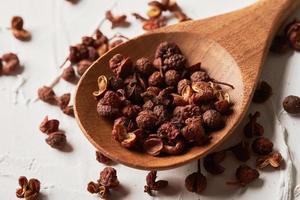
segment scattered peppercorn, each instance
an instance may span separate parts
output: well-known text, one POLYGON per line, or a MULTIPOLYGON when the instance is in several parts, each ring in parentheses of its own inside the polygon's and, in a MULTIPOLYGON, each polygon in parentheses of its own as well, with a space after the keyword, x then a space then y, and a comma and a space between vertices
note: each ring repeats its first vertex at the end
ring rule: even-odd
POLYGON ((222 174, 225 170, 225 168, 224 167, 220 165, 220 161, 221 162, 225 159, 226 153, 226 151, 218 151, 220 152, 215 152, 208 155, 204 158, 204 160, 203 164, 206 171, 212 174, 219 175, 217 174, 222 174))
POLYGON ((252 144, 252 150, 256 153, 260 155, 267 155, 273 151, 273 143, 268 139, 264 137, 258 137, 260 138, 255 139, 252 144))
POLYGON ((49 120, 47 115, 41 123, 39 127, 40 131, 44 133, 49 134, 53 132, 57 132, 59 129, 59 121, 57 119, 53 119, 49 120))
POLYGON ((6 53, 5 55, 4 53, 0 59, 1 64, 0 65, 1 66, 0 73, 4 75, 10 75, 14 74, 19 71, 21 67, 19 59, 17 55, 13 53, 6 53), (2 63, 3 61, 3 65, 2 63))
POLYGON ((167 187, 168 185, 168 181, 164 180, 160 180, 156 181, 157 175, 157 171, 150 171, 146 177, 146 185, 144 187, 144 192, 148 193, 151 196, 153 196, 153 191, 159 191, 167 187))
POLYGON ((112 14, 111 10, 107 11, 105 15, 107 20, 109 20, 112 24, 111 28, 114 29, 112 28, 119 27, 127 27, 131 24, 127 21, 127 16, 125 15, 116 16, 112 14))
POLYGON ((89 182, 87 186, 87 191, 93 194, 98 194, 102 199, 106 199, 109 197, 110 193, 110 191, 109 190, 114 188, 118 186, 119 184, 119 182, 117 178, 117 172, 114 168, 110 167, 106 167, 100 172, 100 176, 96 183, 94 182, 89 182))
POLYGON ((18 39, 22 41, 29 41, 31 39, 31 35, 28 31, 23 28, 24 22, 22 17, 18 16, 14 16, 11 21, 11 29, 12 33, 16 39, 18 39))
POLYGON ((243 187, 247 185, 255 180, 259 178, 259 172, 257 170, 253 169, 250 167, 246 165, 242 165, 238 167, 236 171, 236 178, 238 182, 239 185, 243 187))
POLYGON ((66 143, 67 143, 66 136, 64 133, 65 132, 59 131, 55 131, 57 132, 53 132, 49 134, 48 135, 48 136, 45 141, 49 145, 53 148, 61 150, 65 147, 66 143))
POLYGON ((279 168, 281 165, 283 161, 283 159, 280 153, 278 152, 274 152, 269 155, 263 156, 259 156, 256 160, 256 167, 260 169, 262 169, 268 166, 270 166, 274 168, 279 168))
POLYGON ((252 101, 255 103, 263 103, 269 99, 269 98, 272 94, 272 89, 270 85, 266 82, 265 81, 261 81, 258 85, 255 91, 252 101))
POLYGON ((100 152, 101 151, 96 151, 96 160, 101 163, 108 165, 112 163, 112 160, 107 157, 100 152))
POLYGON ((56 97, 54 90, 50 87, 46 86, 44 86, 38 89, 38 95, 39 99, 47 103, 51 104, 56 105, 57 102, 55 97, 56 97))
POLYGON ((20 176, 18 181, 20 188, 19 187, 16 191, 16 194, 17 198, 24 198, 27 200, 38 200, 40 191, 40 182, 38 179, 32 178, 28 180, 25 176, 20 176))
POLYGON ((285 98, 282 104, 285 111, 291 114, 299 114, 300 112, 300 97, 292 95, 286 97, 285 98))
POLYGON ((69 82, 74 83, 74 82, 76 79, 76 75, 73 67, 71 66, 68 67, 63 70, 62 77, 64 80, 69 82))
POLYGON ((263 126, 258 123, 257 122, 257 118, 260 117, 260 113, 256 111, 254 115, 250 114, 249 115, 249 121, 245 126, 243 130, 244 131, 244 135, 248 138, 251 138, 255 136, 262 136, 264 134, 264 130, 263 126))
POLYGON ((188 191, 193 192, 199 194, 200 194, 206 189, 207 185, 207 180, 205 176, 201 173, 200 162, 200 160, 198 160, 198 168, 197 172, 195 172, 187 176, 185 180, 185 186, 188 191))

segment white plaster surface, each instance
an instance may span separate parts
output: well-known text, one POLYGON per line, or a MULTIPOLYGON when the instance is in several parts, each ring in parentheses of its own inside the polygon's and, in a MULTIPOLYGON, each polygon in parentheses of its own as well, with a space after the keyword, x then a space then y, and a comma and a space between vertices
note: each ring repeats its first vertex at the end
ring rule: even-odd
MULTIPOLYGON (((45 84, 50 84, 60 72, 59 66, 67 54, 68 46, 80 41, 81 36, 91 33, 104 16, 104 12, 112 7, 115 13, 144 12, 147 6, 146 0, 82 0, 79 4, 74 6, 63 0, 0 0, 0 54, 11 51, 18 54, 25 69, 20 76, 10 77, 0 77, 0 176, 0 200, 11 200, 16 199, 17 178, 21 175, 38 178, 42 183, 42 200, 69 200, 98 199, 98 197, 89 194, 86 190, 86 186, 89 181, 97 179, 99 172, 104 166, 96 161, 93 147, 82 134, 74 119, 62 114, 57 108, 35 100, 37 88, 45 84), (67 139, 72 148, 71 152, 60 152, 51 148, 45 144, 44 135, 39 132, 38 126, 45 115, 61 120, 61 129, 66 131, 67 139), (32 32, 33 38, 31 42, 20 42, 13 38, 7 28, 13 15, 21 15, 25 20, 25 27, 32 32)), ((299 197, 299 191, 300 177, 299 171, 300 159, 300 117, 289 115, 282 111, 281 102, 284 96, 291 94, 300 95, 300 54, 295 52, 282 56, 269 55, 264 67, 262 78, 270 83, 274 90, 273 96, 267 103, 260 105, 252 105, 250 111, 260 110, 262 115, 259 120, 265 127, 267 136, 275 142, 275 149, 279 150, 285 159, 285 165, 279 170, 268 170, 261 172, 261 179, 246 188, 238 188, 226 185, 225 182, 234 178, 235 167, 239 164, 230 154, 224 163, 226 170, 222 176, 207 175, 208 181, 208 188, 201 196, 187 192, 184 187, 184 177, 196 169, 195 162, 179 168, 158 173, 159 178, 169 180, 170 186, 155 197, 151 197, 143 192, 143 188, 147 172, 133 169, 120 165, 113 166, 118 170, 119 179, 123 186, 113 194, 112 199, 128 199, 132 200, 149 199, 170 199, 233 200, 237 199, 248 200, 252 199, 279 200, 287 200, 299 197)), ((231 11, 252 4, 255 0, 177 0, 183 9, 194 19, 199 19, 231 11)), ((105 34, 111 36, 120 31, 129 38, 142 33, 140 24, 135 21, 133 17, 129 16, 129 20, 133 22, 130 28, 110 30, 108 22, 103 24, 102 29, 105 34)), ((70 91, 74 91, 74 86, 61 80, 54 88, 58 95, 70 91)), ((246 120, 236 132, 223 146, 227 146, 238 141, 241 134, 241 128, 246 120)), ((300 17, 300 9, 292 18, 296 16, 300 17)), ((254 159, 248 163, 254 166, 254 159)))

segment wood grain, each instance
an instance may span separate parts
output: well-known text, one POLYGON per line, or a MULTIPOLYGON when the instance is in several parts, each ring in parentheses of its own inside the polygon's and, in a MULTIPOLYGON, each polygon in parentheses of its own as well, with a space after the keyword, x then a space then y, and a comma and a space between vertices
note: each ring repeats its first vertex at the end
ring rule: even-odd
POLYGON ((114 160, 131 167, 142 169, 156 169, 160 170, 172 168, 202 157, 211 151, 230 135, 245 115, 261 72, 261 69, 270 45, 272 39, 281 23, 296 6, 300 4, 298 0, 261 0, 252 6, 230 13, 202 20, 186 22, 163 28, 131 40, 123 44, 112 50, 96 61, 87 71, 82 77, 78 84, 75 99, 75 115, 81 129, 91 143, 105 155, 114 160), (110 75, 111 72, 108 67, 108 61, 115 53, 120 53, 126 56, 130 56, 134 60, 143 56, 149 57, 153 56, 155 48, 162 41, 174 41, 179 45, 191 64, 201 61, 208 72, 210 76, 218 80, 230 83, 235 86, 235 90, 228 90, 234 105, 234 113, 227 120, 227 124, 225 128, 213 134, 213 138, 210 144, 200 147, 194 147, 184 154, 176 156, 154 157, 146 154, 128 150, 120 146, 118 142, 114 141, 111 136, 112 123, 99 117, 96 111, 96 103, 91 93, 97 89, 97 77, 101 75, 110 75))

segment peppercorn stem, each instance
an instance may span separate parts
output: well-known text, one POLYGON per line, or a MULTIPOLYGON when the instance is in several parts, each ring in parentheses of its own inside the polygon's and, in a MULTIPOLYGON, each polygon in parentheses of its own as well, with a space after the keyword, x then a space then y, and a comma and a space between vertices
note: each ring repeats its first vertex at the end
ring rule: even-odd
POLYGON ((200 159, 198 159, 197 164, 198 173, 201 173, 201 164, 200 159))
POLYGON ((65 64, 66 64, 69 59, 70 58, 66 57, 62 64, 58 67, 61 68, 63 68, 65 64))
POLYGON ((117 38, 122 38, 128 40, 130 40, 130 38, 128 38, 128 37, 121 34, 121 33, 117 33, 115 34, 110 38, 108 39, 111 40, 117 38))
POLYGON ((233 85, 223 82, 218 81, 214 79, 211 79, 212 82, 218 84, 227 86, 233 89, 235 89, 233 85))

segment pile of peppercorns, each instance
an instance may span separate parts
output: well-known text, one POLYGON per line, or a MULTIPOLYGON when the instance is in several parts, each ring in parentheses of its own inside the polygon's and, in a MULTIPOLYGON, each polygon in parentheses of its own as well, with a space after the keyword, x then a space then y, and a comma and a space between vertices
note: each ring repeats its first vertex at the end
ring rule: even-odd
POLYGON ((108 49, 108 38, 104 35, 103 35, 101 31, 98 30, 97 29, 92 37, 88 36, 86 36, 82 37, 82 39, 81 43, 74 46, 70 46, 69 51, 69 55, 67 59, 71 62, 70 66, 64 69, 62 76, 63 79, 70 82, 74 82, 76 79, 76 75, 73 66, 76 66, 76 71, 79 76, 81 76, 92 63, 94 61, 99 58, 99 56, 103 55, 108 49))
POLYGON ((109 62, 110 68, 115 75, 108 78, 102 75, 98 79, 98 84, 99 90, 93 93, 98 102, 97 107, 97 111, 100 116, 110 118, 114 120, 114 124, 112 134, 115 140, 119 142, 123 147, 138 150, 144 150, 149 154, 154 156, 165 155, 173 155, 183 153, 189 147, 195 145, 200 146, 208 143, 212 137, 211 132, 224 128, 226 115, 230 114, 231 106, 228 93, 224 92, 219 84, 218 85, 214 79, 210 78, 206 71, 202 68, 200 63, 190 66, 186 66, 186 58, 176 44, 171 42, 163 42, 158 45, 155 54, 155 58, 152 63, 148 58, 140 58, 135 63, 128 57, 126 58, 119 54, 112 57, 109 62))

